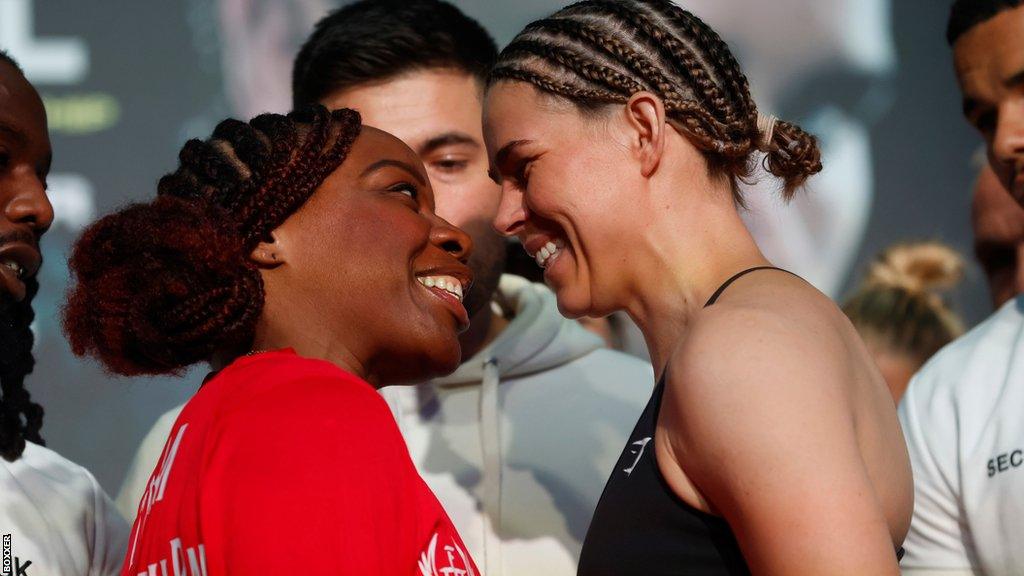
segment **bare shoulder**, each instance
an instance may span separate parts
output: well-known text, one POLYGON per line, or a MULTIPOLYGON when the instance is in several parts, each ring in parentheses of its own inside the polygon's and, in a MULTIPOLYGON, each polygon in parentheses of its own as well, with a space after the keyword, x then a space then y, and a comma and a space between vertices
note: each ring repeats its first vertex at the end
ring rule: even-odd
POLYGON ((683 387, 696 392, 708 387, 708 391, 753 393, 768 388, 773 396, 787 389, 800 390, 808 385, 816 387, 823 381, 842 380, 849 372, 849 331, 842 313, 828 298, 798 278, 793 277, 743 290, 716 304, 704 309, 693 319, 686 335, 672 355, 667 379, 671 387, 683 387), (731 382, 730 390, 720 390, 722 381, 731 382))
POLYGON ((854 414, 851 391, 857 372, 840 312, 823 295, 794 277, 793 284, 737 290, 735 296, 701 311, 670 359, 661 416, 671 430, 672 443, 681 466, 688 469, 687 460, 697 470, 726 451, 762 450, 766 441, 774 452, 781 446, 823 447, 840 443, 854 443, 854 414))
POLYGON ((752 568, 761 573, 792 573, 793 566, 830 565, 838 556, 849 561, 845 573, 897 573, 893 544, 902 541, 907 508, 904 475, 885 474, 884 470, 907 470, 892 401, 852 327, 831 300, 794 278, 747 284, 697 315, 670 359, 658 425, 660 467, 677 494, 692 503, 721 514, 730 523, 752 568), (793 538, 777 539, 779 527, 784 527, 793 538), (793 547, 790 542, 821 544, 793 547))

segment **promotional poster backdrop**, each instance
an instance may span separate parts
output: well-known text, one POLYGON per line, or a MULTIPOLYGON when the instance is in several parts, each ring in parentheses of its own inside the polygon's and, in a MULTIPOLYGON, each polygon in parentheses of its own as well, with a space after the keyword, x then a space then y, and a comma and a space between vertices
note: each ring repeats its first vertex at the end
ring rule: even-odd
MULTIPOLYGON (((161 413, 187 400, 202 380, 207 367, 199 366, 177 378, 118 378, 105 374, 95 363, 74 358, 59 328, 59 311, 68 282, 66 259, 74 239, 94 219, 132 201, 152 199, 158 177, 176 168, 178 151, 187 138, 208 136, 216 122, 231 116, 247 119, 263 111, 286 111, 290 101, 291 59, 316 20, 340 3, 328 0, 188 0, 162 1, 0 0, 0 44, 18 59, 46 102, 55 157, 49 188, 57 219, 42 243, 45 259, 36 302, 37 366, 27 385, 46 413, 43 435, 50 447, 88 468, 111 495, 116 494, 139 441, 161 413)), ((780 201, 775 181, 763 179, 746 190, 750 211, 745 216, 763 249, 778 265, 792 269, 835 298, 846 295, 872 256, 893 242, 939 238, 961 251, 970 263, 965 280, 952 299, 971 325, 991 312, 983 278, 971 255, 970 194, 978 165, 971 162, 982 142, 960 117, 960 100, 944 35, 949 2, 927 0, 679 0, 680 4, 706 20, 731 44, 749 76, 760 109, 800 124, 820 137, 826 169, 788 207, 780 201)), ((548 0, 455 0, 455 4, 485 25, 502 46, 526 24, 567 4, 548 0)))

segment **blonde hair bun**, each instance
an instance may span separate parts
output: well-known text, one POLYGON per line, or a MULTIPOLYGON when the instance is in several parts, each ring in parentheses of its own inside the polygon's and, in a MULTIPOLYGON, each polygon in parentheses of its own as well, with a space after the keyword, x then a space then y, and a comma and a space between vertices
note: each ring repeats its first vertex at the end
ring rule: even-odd
POLYGON ((881 253, 870 266, 865 282, 866 286, 882 286, 902 288, 909 292, 921 294, 938 292, 955 286, 962 279, 965 263, 959 253, 946 245, 935 241, 922 241, 895 245, 881 253))

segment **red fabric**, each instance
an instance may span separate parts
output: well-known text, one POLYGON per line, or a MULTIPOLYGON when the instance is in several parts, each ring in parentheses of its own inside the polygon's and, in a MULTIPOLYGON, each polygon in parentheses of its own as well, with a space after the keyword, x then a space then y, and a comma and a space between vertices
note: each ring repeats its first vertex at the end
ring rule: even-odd
POLYGON ((179 415, 140 506, 122 576, 157 575, 340 574, 394 576, 474 576, 479 574, 447 515, 415 469, 387 405, 369 384, 329 363, 301 358, 289 350, 241 358, 205 384, 179 415))

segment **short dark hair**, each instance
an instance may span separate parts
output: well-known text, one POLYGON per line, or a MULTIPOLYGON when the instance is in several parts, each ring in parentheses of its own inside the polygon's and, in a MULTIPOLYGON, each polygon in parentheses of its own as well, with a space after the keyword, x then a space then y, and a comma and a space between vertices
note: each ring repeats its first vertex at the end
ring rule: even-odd
POLYGON ((0 49, 0 62, 5 62, 11 65, 17 70, 22 73, 24 72, 18 63, 6 50, 0 49))
POLYGON ((985 22, 1005 10, 1013 9, 1024 4, 1024 0, 956 0, 952 7, 946 35, 948 43, 951 47, 962 35, 977 25, 985 22))
POLYGON ((493 39, 483 27, 450 3, 440 0, 361 0, 333 12, 318 22, 312 34, 303 45, 294 62, 292 82, 293 103, 296 107, 318 101, 332 92, 369 82, 384 80, 411 70, 439 68, 453 68, 474 76, 483 83, 490 66, 497 57, 497 47, 493 39))

